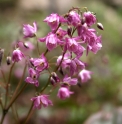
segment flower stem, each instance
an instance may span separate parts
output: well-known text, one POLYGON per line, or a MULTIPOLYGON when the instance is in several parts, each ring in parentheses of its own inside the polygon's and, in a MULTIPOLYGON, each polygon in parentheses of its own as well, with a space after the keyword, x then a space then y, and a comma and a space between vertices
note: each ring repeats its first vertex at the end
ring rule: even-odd
POLYGON ((24 123, 22 124, 26 124, 30 118, 33 113, 32 109, 33 111, 33 102, 29 110, 26 118, 24 123))
POLYGON ((46 49, 45 53, 44 51, 44 55, 45 57, 48 52, 48 49, 46 49))
POLYGON ((6 110, 10 110, 9 109, 15 101, 25 88, 27 85, 27 83, 25 83, 21 90, 20 90, 16 96, 12 99, 11 100, 7 108, 6 109, 6 110))
POLYGON ((14 92, 13 97, 14 99, 14 97, 17 93, 17 92, 21 85, 24 78, 25 72, 26 72, 27 64, 25 64, 25 65, 22 76, 14 92))
POLYGON ((20 90, 16 96, 12 99, 11 100, 8 106, 8 107, 3 109, 3 112, 0 124, 2 124, 6 114, 7 114, 9 109, 18 97, 20 95, 27 85, 27 83, 25 83, 21 90, 20 90))
POLYGON ((3 68, 0 68, 1 72, 2 75, 5 83, 6 83, 6 80, 4 72, 2 69, 3 68))
MULTIPOLYGON (((63 52, 63 55, 61 60, 59 64, 54 70, 55 73, 59 68, 60 67, 62 62, 64 58, 64 56, 66 52, 67 51, 63 52)), ((42 88, 40 92, 41 93, 45 90, 48 85, 50 81, 51 75, 50 75, 46 84, 45 87, 42 88)))
POLYGON ((12 72, 12 70, 15 64, 15 62, 14 62, 11 67, 10 70, 9 74, 8 81, 6 85, 6 90, 5 101, 4 108, 6 108, 7 100, 8 93, 9 91, 8 92, 9 88, 8 90, 9 86, 10 80, 12 72))
POLYGON ((40 55, 39 47, 37 35, 36 36, 36 40, 37 44, 36 42, 37 50, 38 54, 40 55))

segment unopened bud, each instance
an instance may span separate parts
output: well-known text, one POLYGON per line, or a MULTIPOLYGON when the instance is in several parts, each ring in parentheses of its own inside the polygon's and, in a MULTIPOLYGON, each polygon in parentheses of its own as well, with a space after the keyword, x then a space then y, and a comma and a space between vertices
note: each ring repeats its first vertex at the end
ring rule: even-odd
POLYGON ((6 61, 7 65, 10 65, 11 63, 11 57, 9 56, 8 55, 6 61))
POLYGON ((56 82, 60 82, 60 80, 56 73, 54 72, 51 73, 51 74, 53 78, 55 81, 56 82))
POLYGON ((2 61, 2 60, 4 52, 4 49, 0 49, 0 66, 2 61))
POLYGON ((26 43, 23 43, 24 47, 28 49, 29 47, 28 43, 24 42, 26 43))
POLYGON ((69 87, 70 86, 69 83, 64 82, 60 85, 63 87, 69 87))
POLYGON ((81 20, 81 24, 83 25, 86 21, 86 18, 84 16, 81 20))
POLYGON ((50 79, 51 84, 54 86, 56 83, 55 79, 52 77, 50 79))
POLYGON ((97 27, 101 30, 104 30, 104 28, 102 24, 101 23, 97 23, 97 27))
POLYGON ((70 37, 71 37, 72 33, 71 35, 72 31, 72 27, 69 25, 68 24, 67 32, 70 37))
POLYGON ((64 73, 61 67, 59 70, 59 71, 64 77, 64 73))

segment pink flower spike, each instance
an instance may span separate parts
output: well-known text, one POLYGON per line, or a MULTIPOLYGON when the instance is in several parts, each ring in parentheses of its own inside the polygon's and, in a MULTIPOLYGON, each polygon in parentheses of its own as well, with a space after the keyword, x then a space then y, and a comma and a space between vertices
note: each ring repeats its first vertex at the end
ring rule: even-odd
POLYGON ((31 98, 31 101, 35 102, 34 103, 34 108, 40 109, 42 106, 43 104, 44 107, 48 107, 50 104, 52 106, 53 105, 52 101, 48 99, 49 95, 42 95, 35 97, 31 98))
POLYGON ((24 80, 28 83, 33 84, 37 87, 39 86, 39 83, 37 79, 39 77, 39 73, 36 72, 33 68, 29 68, 29 77, 28 77, 24 80))
POLYGON ((84 83, 88 81, 90 78, 91 80, 91 76, 92 72, 84 69, 79 73, 79 77, 81 78, 82 83, 84 83))
POLYGON ((58 91, 58 92, 57 96, 61 99, 63 99, 63 100, 70 97, 71 94, 73 94, 73 92, 69 91, 70 90, 66 87, 61 87, 58 91))
POLYGON ((23 33, 25 38, 31 37, 30 38, 35 36, 35 35, 37 31, 37 25, 34 21, 33 25, 34 26, 32 26, 28 24, 24 24, 23 27, 23 33))
POLYGON ((12 61, 19 62, 17 61, 21 61, 24 56, 24 55, 19 49, 15 49, 12 54, 12 61))

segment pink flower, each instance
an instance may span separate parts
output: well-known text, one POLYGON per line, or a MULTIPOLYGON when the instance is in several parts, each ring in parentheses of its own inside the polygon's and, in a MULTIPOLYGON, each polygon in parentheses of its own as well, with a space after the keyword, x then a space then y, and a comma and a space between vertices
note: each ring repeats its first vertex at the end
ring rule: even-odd
POLYGON ((90 49, 95 55, 98 51, 99 50, 100 50, 102 46, 101 40, 101 36, 99 36, 98 38, 97 36, 96 42, 94 44, 90 45, 87 46, 87 53, 90 49))
POLYGON ((78 44, 79 45, 74 38, 66 38, 66 42, 67 48, 70 52, 76 52, 78 48, 78 44))
POLYGON ((92 26, 91 25, 96 23, 96 16, 92 13, 89 11, 88 12, 84 12, 83 15, 85 18, 85 22, 86 22, 88 26, 92 26))
POLYGON ((70 11, 67 18, 68 22, 68 24, 75 26, 78 26, 81 22, 80 15, 75 11, 70 11))
POLYGON ((28 77, 24 80, 28 83, 33 84, 37 87, 39 86, 39 83, 37 79, 39 76, 39 75, 33 68, 29 68, 29 77, 28 77))
POLYGON ((85 50, 85 48, 79 44, 78 43, 78 48, 77 49, 74 53, 76 54, 77 58, 80 58, 83 54, 83 53, 85 50))
POLYGON ((42 95, 35 97, 31 98, 31 99, 34 103, 34 108, 36 108, 40 109, 42 106, 42 104, 45 108, 46 107, 50 105, 53 105, 52 101, 48 99, 49 95, 42 95))
MULTIPOLYGON (((61 67, 64 68, 68 67, 71 62, 70 56, 72 55, 69 53, 65 53, 63 60, 61 64, 61 67)), ((57 65, 59 65, 62 59, 62 55, 60 55, 57 60, 57 65)))
POLYGON ((58 92, 57 96, 61 99, 63 99, 63 100, 70 97, 71 94, 73 94, 73 92, 69 91, 70 90, 66 87, 61 87, 58 91, 58 92))
POLYGON ((70 65, 70 73, 71 77, 74 73, 78 73, 80 69, 81 70, 85 68, 85 63, 84 63, 80 60, 78 58, 74 58, 69 65, 70 65))
POLYGON ((59 39, 57 38, 56 34, 52 33, 49 33, 46 37, 42 38, 39 39, 40 42, 45 42, 46 40, 46 45, 49 51, 50 51, 55 48, 57 47, 57 43, 59 39))
POLYGON ((58 39, 63 40, 64 37, 67 33, 67 31, 66 31, 61 28, 59 28, 56 33, 58 38, 58 39))
POLYGON ((23 27, 23 33, 25 38, 30 37, 30 38, 35 36, 35 35, 37 31, 37 25, 34 21, 33 26, 32 26, 28 24, 24 24, 23 27))
POLYGON ((79 26, 77 27, 78 35, 82 39, 82 41, 86 42, 87 43, 87 42, 91 42, 92 40, 94 42, 96 38, 96 34, 95 34, 96 30, 95 29, 90 29, 90 28, 89 29, 86 23, 83 24, 82 26, 79 26), (94 41, 93 40, 94 40, 94 41))
POLYGON ((35 59, 31 60, 31 61, 36 68, 36 69, 38 72, 42 72, 44 70, 48 68, 48 63, 46 58, 43 53, 40 58, 35 59))
POLYGON ((54 32, 57 28, 59 24, 59 23, 64 22, 66 22, 66 20, 62 17, 57 14, 52 14, 49 16, 45 18, 47 19, 44 19, 44 22, 48 22, 47 23, 51 28, 54 32))
POLYGON ((12 61, 19 62, 17 61, 21 61, 24 56, 22 52, 18 49, 15 49, 12 54, 12 61))
POLYGON ((77 78, 73 78, 69 77, 66 75, 63 79, 64 84, 65 83, 68 83, 70 85, 76 85, 78 81, 77 78))
POLYGON ((82 82, 84 83, 88 81, 90 78, 91 80, 91 76, 92 72, 84 69, 79 73, 79 77, 80 77, 82 82))

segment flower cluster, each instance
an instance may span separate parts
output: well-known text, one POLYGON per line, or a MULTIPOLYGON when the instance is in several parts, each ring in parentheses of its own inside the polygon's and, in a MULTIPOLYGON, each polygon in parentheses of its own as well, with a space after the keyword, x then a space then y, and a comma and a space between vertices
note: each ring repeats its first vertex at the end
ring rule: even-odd
MULTIPOLYGON (((25 80, 25 82, 33 85, 37 87, 42 84, 39 83, 39 78, 42 73, 42 72, 47 71, 49 74, 49 78, 47 83, 44 88, 42 88, 38 95, 32 98, 33 104, 34 102, 34 107, 40 109, 42 105, 46 107, 49 105, 53 105, 52 101, 48 99, 49 95, 50 94, 47 95, 43 93, 48 85, 52 85, 52 87, 56 87, 60 88, 58 90, 57 97, 63 100, 70 97, 70 95, 74 93, 73 91, 70 91, 70 87, 78 84, 79 79, 81 83, 84 83, 88 81, 91 77, 92 72, 86 69, 86 63, 81 60, 81 56, 85 53, 87 56, 90 51, 94 53, 95 54, 102 48, 101 36, 96 35, 98 34, 96 30, 92 27, 92 25, 96 25, 99 29, 103 30, 103 25, 97 21, 96 15, 92 12, 88 11, 82 11, 78 8, 72 8, 68 13, 63 16, 60 15, 56 13, 51 14, 43 20, 50 27, 51 31, 46 36, 42 38, 37 38, 37 25, 34 21, 33 26, 32 26, 28 24, 24 24, 23 26, 23 30, 24 38, 29 38, 36 37, 36 39, 38 39, 37 44, 37 48, 35 49, 38 49, 39 57, 35 58, 31 57, 26 57, 23 52, 19 49, 20 47, 19 45, 15 45, 18 47, 13 51, 12 59, 14 62, 18 62, 22 60, 22 58, 26 59, 28 67, 28 75, 25 80), (52 71, 50 68, 50 63, 46 57, 47 52, 51 52, 57 47, 61 47, 62 51, 63 52, 59 55, 55 64, 56 68, 52 71), (40 49, 38 45, 41 41, 42 42, 47 45, 46 46, 47 51, 40 54, 39 49, 40 51, 40 49), (62 28, 65 27, 65 29, 62 28)), ((30 46, 24 43, 24 45, 28 50, 30 46)))

